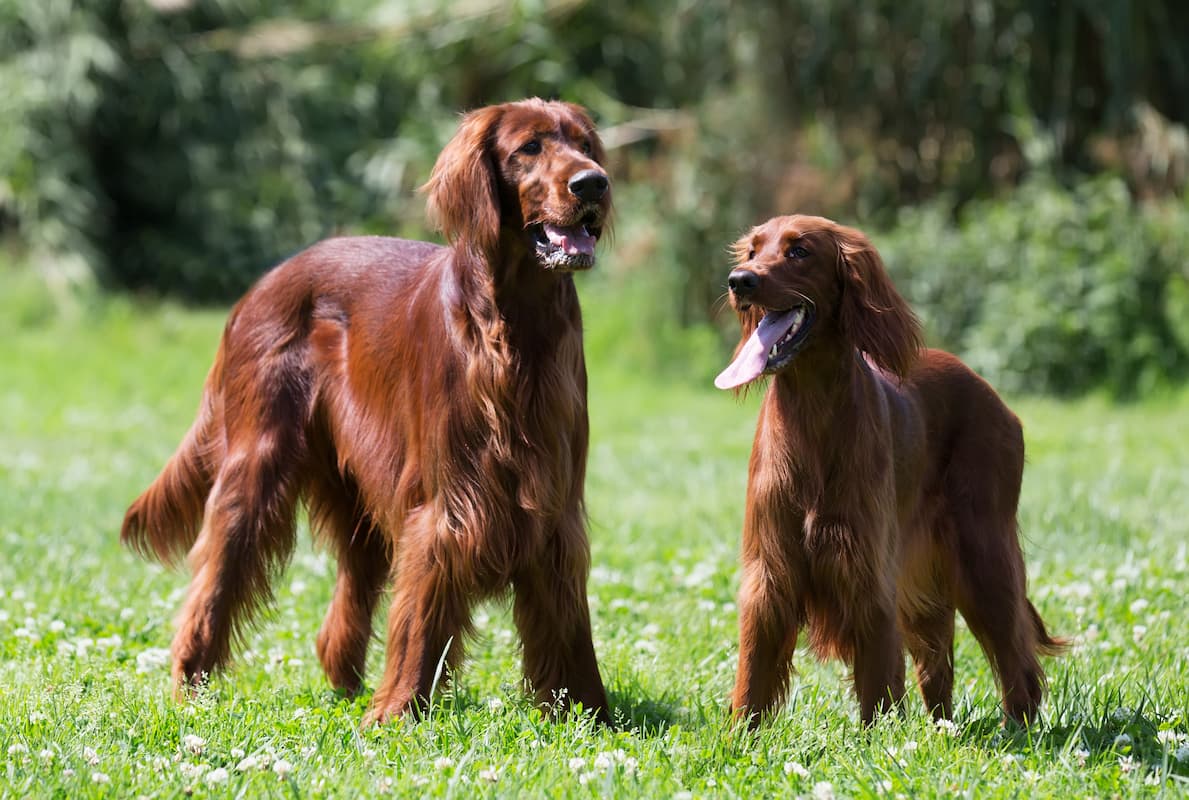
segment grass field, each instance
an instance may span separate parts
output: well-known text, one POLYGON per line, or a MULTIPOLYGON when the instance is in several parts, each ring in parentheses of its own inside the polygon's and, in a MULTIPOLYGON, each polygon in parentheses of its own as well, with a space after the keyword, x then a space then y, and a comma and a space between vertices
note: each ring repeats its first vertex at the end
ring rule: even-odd
MULTIPOLYGON (((465 671, 436 700, 426 720, 359 729, 367 698, 344 700, 329 691, 313 653, 313 638, 330 597, 334 564, 303 541, 277 588, 277 602, 236 662, 194 702, 177 706, 169 696, 167 650, 187 577, 139 560, 119 547, 117 532, 124 509, 156 473, 190 422, 223 315, 113 304, 89 322, 7 331, 0 346, 0 795, 5 797, 340 796, 760 797, 771 796, 1033 797, 1186 796, 1189 772, 1189 393, 1120 408, 1095 399, 1069 403, 1029 400, 1013 404, 1025 421, 1030 458, 1021 513, 1033 598, 1054 631, 1079 641, 1071 655, 1048 663, 1052 691, 1042 723, 1023 733, 1001 730, 991 673, 967 630, 959 628, 955 728, 931 726, 914 693, 905 711, 864 733, 841 665, 819 665, 800 650, 789 706, 755 736, 736 729, 724 713, 736 659, 737 550, 755 402, 741 405, 704 382, 613 370, 614 338, 587 304, 598 348, 591 365, 592 444, 588 488, 594 566, 590 586, 596 645, 620 725, 602 730, 575 716, 553 722, 534 710, 518 689, 518 657, 510 616, 499 604, 483 607, 465 671)), ((380 643, 370 657, 374 681, 380 643)))

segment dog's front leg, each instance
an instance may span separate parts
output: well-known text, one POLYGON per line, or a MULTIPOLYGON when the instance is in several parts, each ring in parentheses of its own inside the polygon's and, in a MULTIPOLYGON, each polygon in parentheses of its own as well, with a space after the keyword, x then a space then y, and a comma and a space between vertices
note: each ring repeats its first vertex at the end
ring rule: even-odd
MULTIPOLYGON (((781 548, 747 546, 752 532, 745 532, 744 576, 739 596, 740 649, 737 676, 731 703, 736 716, 746 716, 750 727, 757 727, 763 714, 781 702, 787 690, 793 653, 804 614, 801 592, 804 585, 804 564, 788 552, 774 553, 781 548)), ((774 529, 767 532, 773 535, 757 537, 769 543, 778 542, 780 534, 774 529)))
POLYGON ((436 681, 446 681, 449 669, 461 663, 464 636, 470 629, 471 601, 479 594, 465 570, 454 568, 457 557, 449 546, 436 539, 438 528, 431 512, 423 511, 412 516, 400 536, 392 602, 389 615, 385 670, 364 723, 383 722, 417 708, 427 708, 436 681))
POLYGON ((546 552, 532 563, 525 566, 514 579, 514 617, 522 639, 524 674, 539 703, 568 706, 580 702, 585 710, 593 711, 600 722, 610 723, 608 704, 593 645, 587 594, 589 552, 581 513, 575 512, 564 519, 546 545, 546 552))
POLYGON ((854 673, 854 689, 859 702, 861 719, 865 726, 872 724, 877 712, 887 712, 901 703, 905 689, 905 665, 903 644, 896 620, 894 589, 876 586, 870 588, 867 607, 856 619, 854 673))

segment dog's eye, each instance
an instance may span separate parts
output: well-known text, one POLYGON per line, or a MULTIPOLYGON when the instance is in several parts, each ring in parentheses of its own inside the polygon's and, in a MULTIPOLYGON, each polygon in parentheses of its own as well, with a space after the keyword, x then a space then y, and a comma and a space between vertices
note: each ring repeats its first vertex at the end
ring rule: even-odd
POLYGON ((755 258, 755 252, 754 248, 748 250, 747 259, 749 262, 755 258))
POLYGON ((592 155, 593 149, 591 141, 588 139, 583 141, 581 149, 584 154, 588 156, 592 155))
POLYGON ((807 257, 811 254, 804 247, 798 246, 794 246, 788 250, 787 255, 789 258, 798 259, 802 259, 807 257))
POLYGON ((519 152, 526 155, 536 155, 541 153, 542 149, 540 141, 536 139, 534 139, 527 142, 519 148, 519 152))

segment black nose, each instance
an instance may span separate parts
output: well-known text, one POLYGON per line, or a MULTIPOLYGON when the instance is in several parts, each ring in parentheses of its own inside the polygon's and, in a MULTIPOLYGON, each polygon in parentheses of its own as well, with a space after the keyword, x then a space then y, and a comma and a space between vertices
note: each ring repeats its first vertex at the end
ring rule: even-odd
POLYGON ((579 172, 572 176, 568 183, 569 191, 584 202, 596 202, 604 196, 609 186, 609 181, 606 175, 599 170, 587 169, 579 172))
POLYGON ((728 285, 730 290, 737 295, 745 295, 753 293, 757 289, 759 282, 759 276, 755 273, 749 270, 743 269, 736 269, 731 272, 728 277, 728 285))

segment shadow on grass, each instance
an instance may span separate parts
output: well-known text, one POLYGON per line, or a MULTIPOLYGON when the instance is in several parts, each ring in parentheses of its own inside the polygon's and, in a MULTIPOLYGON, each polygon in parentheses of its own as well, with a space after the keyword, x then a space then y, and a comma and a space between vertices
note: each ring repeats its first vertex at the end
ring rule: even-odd
POLYGON ((1145 769, 1167 775, 1189 776, 1189 758, 1177 759, 1185 753, 1189 735, 1189 728, 1183 720, 1162 720, 1159 714, 1147 712, 1142 705, 1135 709, 1119 704, 1110 709, 1081 709, 1070 707, 1056 709, 1050 718, 1030 727, 1002 723, 1000 714, 980 716, 962 725, 961 737, 966 742, 1011 754, 1031 753, 1074 762, 1080 766, 1115 758, 1133 769, 1145 769))
POLYGON ((614 691, 609 692, 609 701, 614 728, 621 730, 632 730, 643 736, 662 736, 674 723, 677 716, 676 706, 668 697, 654 698, 644 696, 638 687, 630 693, 614 691))

